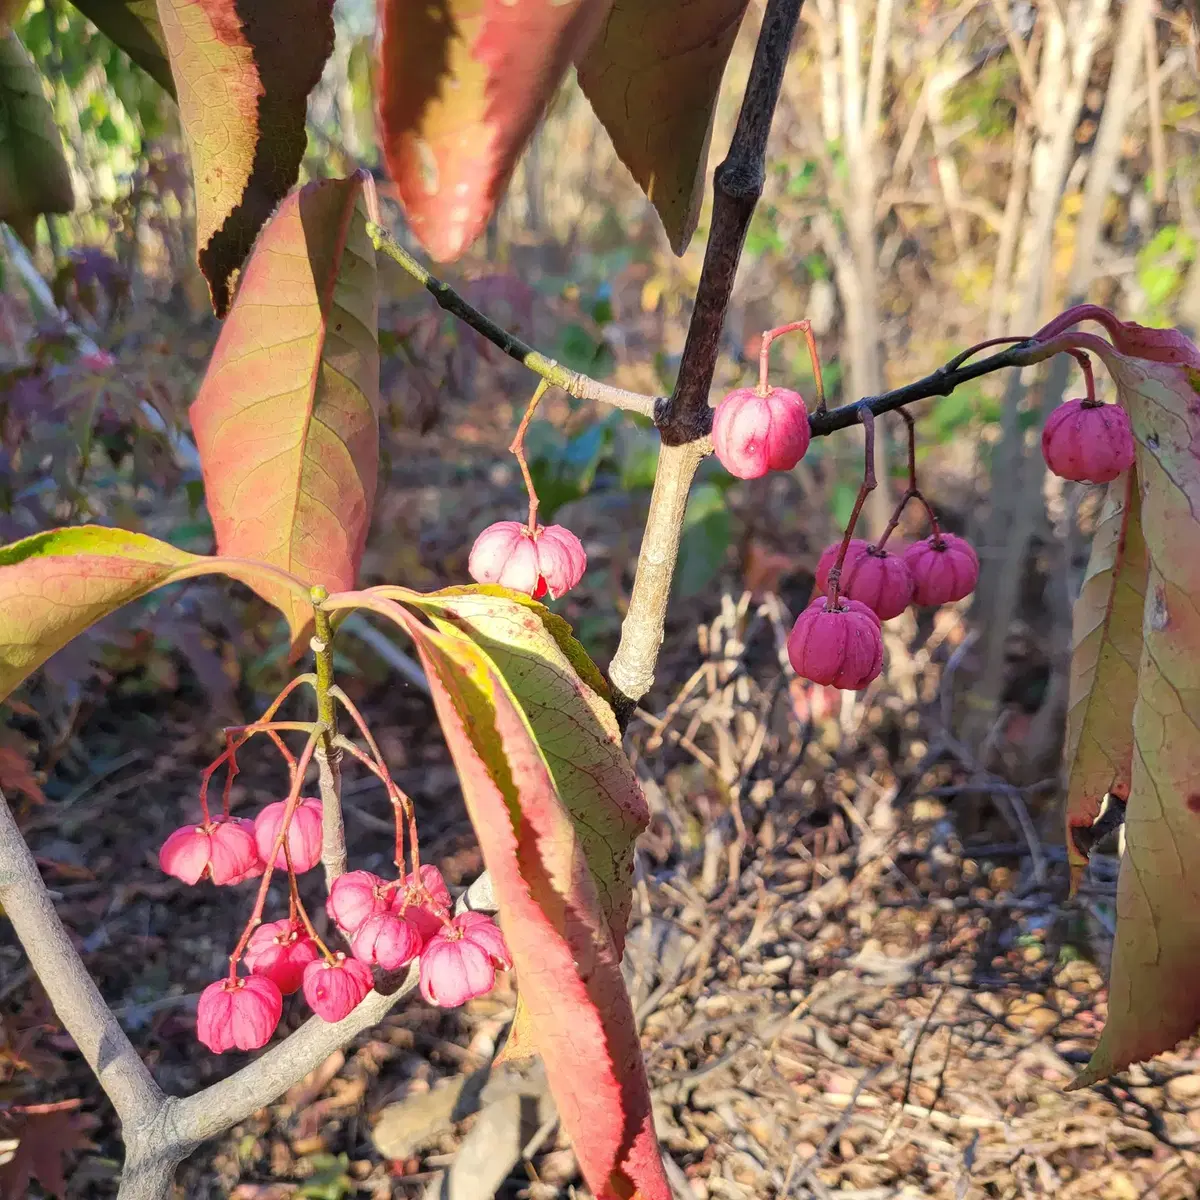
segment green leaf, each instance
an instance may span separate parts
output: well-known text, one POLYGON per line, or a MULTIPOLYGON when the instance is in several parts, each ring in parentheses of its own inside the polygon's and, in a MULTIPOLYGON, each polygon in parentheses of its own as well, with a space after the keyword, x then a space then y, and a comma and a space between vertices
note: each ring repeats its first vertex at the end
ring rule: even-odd
POLYGON ((679 595, 685 598, 697 595, 709 587, 721 570, 732 539, 732 523, 722 491, 715 484, 705 483, 695 487, 688 502, 680 545, 676 585, 679 595))
POLYGON ((74 208, 74 199, 71 179, 53 113, 44 93, 41 75, 14 31, 0 34, 0 221, 8 222, 27 244, 32 242, 38 216, 49 213, 67 213, 74 208))
MULTIPOLYGON (((272 569, 255 563, 193 555, 147 536, 107 527, 83 526, 40 533, 0 548, 0 700, 4 699, 33 671, 85 629, 123 605, 169 583, 203 574, 222 573, 253 586, 261 586, 261 576, 272 569)), ((289 581, 294 596, 305 597, 305 587, 296 580, 289 581)), ((287 578, 280 572, 274 572, 283 584, 287 578)))
MULTIPOLYGON (((362 179, 357 177, 311 183, 287 198, 259 241, 190 412, 219 552, 276 565, 290 574, 333 591, 353 587, 374 503, 378 462, 379 371, 375 251, 367 235, 362 179)), ((312 616, 310 608, 268 577, 258 584, 261 595, 287 614, 294 639, 300 637, 312 616)))
POLYGON ((578 60, 579 82, 619 155, 658 212, 675 253, 682 255, 695 231, 703 195, 710 138, 721 81, 746 5, 746 0, 690 0, 684 8, 654 0, 615 0, 599 35, 578 60))
POLYGON ((155 0, 73 0, 75 7, 129 56, 131 60, 145 71, 172 96, 176 94, 165 40, 155 0))

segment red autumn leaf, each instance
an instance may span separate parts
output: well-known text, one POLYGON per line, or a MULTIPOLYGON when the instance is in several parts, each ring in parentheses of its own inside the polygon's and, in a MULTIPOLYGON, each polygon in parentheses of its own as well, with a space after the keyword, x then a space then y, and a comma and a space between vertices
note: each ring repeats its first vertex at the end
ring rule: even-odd
POLYGON ((403 0, 380 0, 380 128, 386 161, 414 233, 437 260, 455 260, 482 233, 540 116, 575 55, 587 45, 608 9, 609 0, 566 0, 562 4, 535 0, 449 0, 445 5, 422 5, 403 0))
POLYGON ((695 230, 702 198, 709 144, 721 80, 748 0, 690 0, 684 7, 655 0, 615 0, 601 32, 578 61, 580 84, 611 138, 616 151, 657 210, 676 254, 683 254, 695 230))
POLYGON ((50 1195, 60 1198, 67 1193, 63 1159, 78 1150, 91 1148, 92 1144, 85 1135, 96 1123, 92 1116, 78 1112, 79 1101, 69 1101, 56 1104, 31 1106, 10 1110, 0 1116, 0 1136, 18 1139, 13 1157, 0 1168, 0 1200, 28 1200, 30 1185, 35 1179, 50 1195))
POLYGON ((232 275, 242 267, 260 229, 295 182, 307 142, 305 127, 308 94, 319 80, 333 46, 332 0, 158 0, 157 8, 191 156, 196 192, 198 262, 210 286, 214 308, 220 317, 228 310, 232 275))
MULTIPOLYGON (((344 600, 382 613, 405 628, 415 640, 497 898, 500 922, 513 958, 534 1044, 544 1063, 563 1124, 571 1138, 585 1179, 598 1200, 671 1200, 652 1120, 648 1085, 633 1013, 595 878, 576 827, 532 723, 489 652, 444 621, 434 631, 392 601, 357 592, 344 600)), ((529 675, 559 673, 531 652, 524 665, 529 675)), ((577 727, 559 734, 587 746, 596 732, 577 727)))
MULTIPOLYGON (((379 369, 375 251, 367 235, 362 178, 312 183, 289 196, 264 232, 247 267, 235 304, 224 326, 190 415, 201 459, 207 500, 221 554, 273 564, 308 582, 338 590, 353 586, 373 508, 378 464, 379 369)), ((307 604, 283 587, 261 579, 256 590, 288 615, 294 637, 299 636, 312 616, 307 604)))
POLYGON ((45 803, 45 796, 33 773, 28 761, 15 747, 0 745, 0 791, 6 795, 21 794, 34 803, 45 803))

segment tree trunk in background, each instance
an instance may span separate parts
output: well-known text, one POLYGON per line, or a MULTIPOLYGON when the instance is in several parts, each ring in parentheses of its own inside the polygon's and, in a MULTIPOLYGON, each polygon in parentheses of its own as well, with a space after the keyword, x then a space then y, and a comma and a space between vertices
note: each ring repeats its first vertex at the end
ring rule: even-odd
MULTIPOLYGON (((1106 29, 1110 0, 1077 0, 1062 13, 1053 2, 1042 7, 1039 18, 1043 31, 1030 124, 1035 131, 1031 152, 1031 187, 1019 244, 1019 266, 1008 328, 1012 334, 1028 334, 1040 325, 1054 303, 1046 285, 1053 247, 1054 228, 1075 149, 1075 134, 1094 57, 1106 29)), ((976 595, 975 616, 983 632, 981 669, 965 698, 968 706, 962 717, 962 734, 969 746, 982 743, 995 721, 1005 682, 1005 649, 1018 598, 1030 539, 1045 512, 1042 491, 1044 467, 1037 445, 1030 446, 1020 419, 1028 386, 1022 376, 1014 372, 1005 391, 1001 440, 994 459, 991 510, 982 545, 980 582, 976 595)), ((1140 60, 1140 39, 1135 52, 1140 60)))

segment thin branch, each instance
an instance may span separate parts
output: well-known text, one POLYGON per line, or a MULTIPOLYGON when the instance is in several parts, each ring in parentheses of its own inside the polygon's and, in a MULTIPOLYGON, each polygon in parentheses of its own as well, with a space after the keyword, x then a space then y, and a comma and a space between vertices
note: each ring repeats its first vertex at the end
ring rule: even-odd
POLYGON ((0 793, 0 906, 8 917, 56 1013, 108 1095, 128 1136, 154 1119, 164 1103, 164 1096, 90 977, 54 907, 49 893, 5 799, 0 793))
POLYGON ((617 651, 609 670, 617 715, 622 728, 653 682, 691 482, 706 451, 712 417, 709 396, 727 310, 746 234, 764 184, 766 143, 803 0, 768 0, 738 121, 726 157, 714 172, 714 197, 711 230, 674 393, 657 420, 662 446, 630 600, 617 651))
POLYGON ((313 591, 315 634, 310 643, 315 656, 318 718, 325 727, 315 754, 318 771, 318 784, 322 807, 322 861, 327 887, 331 887, 335 880, 346 871, 347 855, 341 799, 341 778, 340 755, 334 744, 337 733, 337 711, 331 693, 334 685, 333 656, 333 632, 328 614, 319 606, 329 592, 319 584, 313 591))
POLYGON ((665 405, 664 398, 648 396, 609 385, 567 368, 537 351, 510 332, 505 330, 468 302, 449 285, 435 276, 378 224, 369 221, 367 230, 377 251, 384 253, 429 291, 441 307, 465 323, 505 353, 539 376, 577 398, 594 400, 657 420, 665 405))
POLYGON ((865 406, 876 416, 893 411, 913 402, 931 397, 948 395, 961 384, 1005 368, 1026 366, 1028 353, 1035 344, 1031 339, 1018 342, 1002 351, 970 364, 949 369, 944 366, 924 377, 901 387, 840 406, 822 415, 810 414, 810 430, 813 437, 823 437, 861 422, 860 412, 865 406))
POLYGON ((374 990, 343 1020, 332 1024, 314 1016, 300 1028, 233 1075, 186 1099, 168 1101, 162 1120, 162 1137, 169 1154, 182 1157, 194 1146, 221 1133, 276 1100, 287 1089, 317 1067, 359 1033, 378 1023, 387 1012, 416 988, 419 978, 417 964, 412 964, 398 989, 385 996, 374 990))

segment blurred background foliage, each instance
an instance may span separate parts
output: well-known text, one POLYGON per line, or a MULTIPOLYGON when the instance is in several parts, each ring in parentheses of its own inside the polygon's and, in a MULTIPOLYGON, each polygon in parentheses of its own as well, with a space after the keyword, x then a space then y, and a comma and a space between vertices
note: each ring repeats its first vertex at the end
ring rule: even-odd
MULTIPOLYGON (((808 0, 773 131, 765 193, 749 233, 718 372, 719 390, 751 380, 760 330, 805 314, 815 321, 833 403, 914 379, 976 339, 1029 331, 1081 295, 1142 322, 1200 325, 1200 126, 1194 35, 1183 5, 1103 0, 937 4, 924 0, 808 0)), ((0 245, 0 531, 7 540, 62 522, 95 520, 146 529, 196 551, 212 545, 185 412, 218 330, 193 259, 191 186, 174 102, 66 0, 31 0, 15 30, 40 70, 70 169, 76 205, 0 245)), ((555 98, 486 237, 447 277, 490 314, 568 365, 649 392, 670 390, 702 259, 708 214, 684 257, 673 257, 652 210, 621 165, 573 80, 555 98)), ((986 567, 977 607, 985 637, 971 678, 994 707, 1012 697, 1015 637, 1035 666, 1034 709, 1062 677, 1069 597, 1083 565, 1095 498, 1045 481, 1033 442, 1043 413, 1071 382, 1051 373, 989 379, 919 406, 920 464, 950 527, 972 532, 986 567)), ((430 305, 403 277, 384 277, 385 487, 364 573, 426 587, 461 581, 472 533, 487 520, 521 511, 520 479, 504 450, 532 384, 523 372, 430 305)), ((683 654, 718 582, 803 603, 816 557, 849 513, 861 466, 855 433, 818 443, 792 474, 740 485, 708 462, 689 506, 669 652, 683 654)), ((601 662, 614 648, 656 460, 657 437, 648 426, 553 395, 530 432, 529 447, 545 515, 570 522, 586 540, 592 566, 586 586, 561 606, 601 662)), ((234 710, 281 670, 275 619, 245 595, 232 607, 199 583, 147 602, 58 660, 38 688, 58 688, 51 709, 67 714, 95 687, 198 686, 234 710)), ((390 202, 373 130, 372 0, 337 0, 337 48, 311 101, 306 178, 342 174, 364 163, 390 202)), ((710 167, 728 141, 757 26, 754 4, 725 78, 710 167)), ((812 374, 802 340, 784 339, 773 358, 774 378, 811 394, 812 374)), ((902 478, 903 452, 891 427, 880 443, 882 479, 902 478)), ((878 529, 891 503, 883 487, 866 517, 878 529)))

